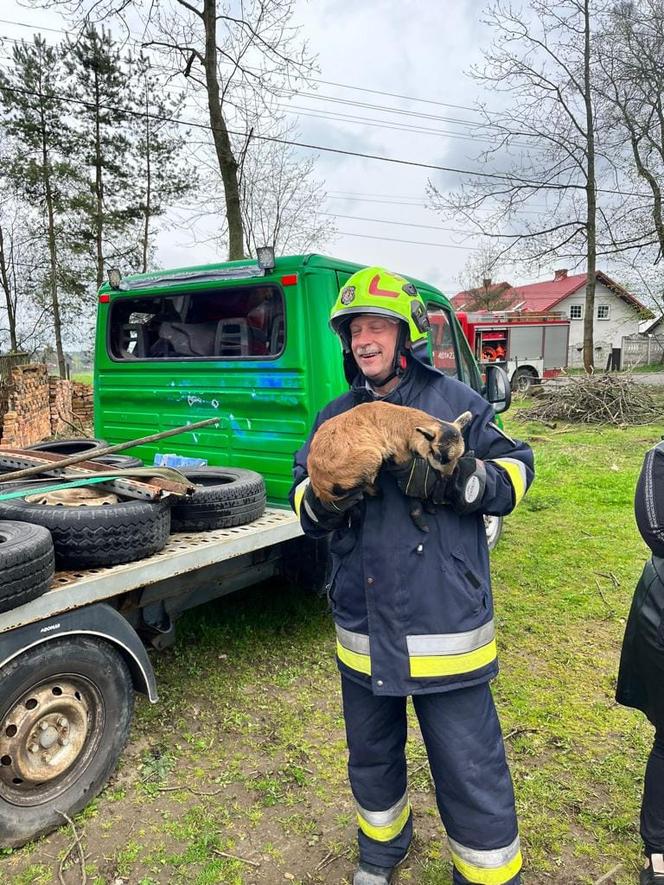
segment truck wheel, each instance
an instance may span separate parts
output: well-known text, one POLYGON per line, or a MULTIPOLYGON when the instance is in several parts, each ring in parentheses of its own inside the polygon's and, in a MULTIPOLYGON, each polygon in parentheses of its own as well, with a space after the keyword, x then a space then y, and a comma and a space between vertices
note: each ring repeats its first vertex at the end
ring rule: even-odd
MULTIPOLYGON (((95 504, 94 496, 79 506, 65 506, 55 503, 39 503, 18 498, 0 502, 0 519, 20 520, 43 526, 51 532, 58 565, 77 568, 101 567, 129 562, 149 556, 161 550, 167 543, 170 531, 170 507, 166 501, 150 502, 134 500, 95 504)), ((35 484, 24 492, 31 498, 39 495, 39 485, 35 484)), ((53 484, 48 479, 45 484, 53 484)))
POLYGON ((44 593, 49 587, 55 572, 53 542, 49 531, 44 527, 22 522, 0 521, 0 612, 4 612, 28 602, 44 593))
POLYGON ((488 548, 490 551, 494 549, 498 542, 502 533, 503 525, 503 516, 484 515, 484 522, 487 539, 488 548))
POLYGON ((519 368, 514 373, 512 377, 511 384, 512 390, 516 392, 525 393, 535 384, 537 383, 538 379, 536 372, 528 368, 519 368))
POLYGON ((21 654, 0 671, 3 689, 0 704, 0 846, 16 847, 63 824, 62 811, 71 816, 83 808, 99 792, 114 769, 128 737, 134 701, 134 694, 129 670, 122 656, 108 643, 81 636, 46 642, 21 654))
POLYGON ((239 526, 250 522, 258 518, 264 513, 266 504, 266 494, 264 481, 261 475, 251 470, 235 468, 213 467, 180 471, 197 487, 194 492, 188 499, 179 499, 172 507, 172 530, 176 532, 193 531, 201 531, 239 526))

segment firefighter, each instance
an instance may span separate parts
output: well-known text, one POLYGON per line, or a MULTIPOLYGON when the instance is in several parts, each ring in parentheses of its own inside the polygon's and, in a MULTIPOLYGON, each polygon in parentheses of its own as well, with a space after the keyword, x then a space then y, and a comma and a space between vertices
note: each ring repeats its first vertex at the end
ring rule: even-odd
POLYGON ((533 458, 529 446, 511 439, 495 425, 493 408, 469 387, 427 365, 427 311, 413 284, 381 268, 370 267, 351 275, 332 309, 330 325, 341 339, 350 391, 335 399, 317 415, 309 440, 321 422, 360 403, 378 399, 419 408, 449 422, 468 408, 474 416, 465 433, 466 452, 448 481, 429 470, 426 462, 415 457, 405 468, 384 466, 378 477, 379 495, 365 497, 358 488, 332 507, 316 498, 305 473, 309 441, 296 453, 291 501, 307 535, 330 538, 331 564, 328 591, 336 627, 338 663, 349 754, 348 771, 358 817, 359 864, 353 885, 387 885, 408 850, 413 828, 405 759, 407 697, 411 695, 427 750, 439 811, 447 832, 454 868, 454 882, 505 885, 520 882, 521 857, 513 792, 501 732, 489 686, 497 667, 488 554, 483 514, 508 514, 523 496, 533 478, 533 458), (428 531, 423 532, 410 518, 406 492, 429 501, 428 531))
POLYGON ((626 628, 621 657, 616 696, 617 702, 643 711, 655 728, 655 737, 646 768, 641 813, 640 829, 646 856, 645 864, 640 874, 640 885, 664 885, 664 588, 664 442, 647 452, 637 485, 635 497, 635 512, 638 529, 653 555, 646 564, 636 588, 626 628))

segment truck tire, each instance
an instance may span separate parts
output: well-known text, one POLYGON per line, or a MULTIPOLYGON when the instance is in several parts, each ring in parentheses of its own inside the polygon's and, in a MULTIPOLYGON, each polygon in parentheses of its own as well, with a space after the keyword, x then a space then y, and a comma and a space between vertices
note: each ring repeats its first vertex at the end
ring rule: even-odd
POLYGON ((55 569, 53 542, 49 531, 44 527, 23 522, 0 521, 0 612, 5 612, 31 601, 44 593, 49 587, 53 578, 55 569))
POLYGON ((176 532, 192 531, 192 532, 239 526, 253 521, 264 513, 266 504, 266 493, 263 477, 254 471, 237 468, 213 467, 180 471, 197 487, 189 498, 177 500, 172 507, 172 530, 176 532))
POLYGON ((60 811, 72 817, 97 795, 114 769, 127 741, 134 702, 134 695, 130 673, 122 655, 107 642, 80 636, 45 642, 17 656, 0 671, 3 689, 0 704, 0 847, 17 847, 62 825, 66 822, 60 811))
POLYGON ((484 523, 487 540, 487 543, 489 551, 493 550, 496 546, 501 536, 503 527, 503 516, 484 515, 484 523))
POLYGON ((85 452, 101 446, 105 446, 109 445, 105 440, 97 438, 72 438, 70 439, 60 439, 43 441, 26 447, 26 451, 43 451, 57 453, 63 455, 71 455, 85 452))
MULTIPOLYGON (((23 497, 0 502, 0 519, 20 520, 45 527, 51 532, 57 564, 64 567, 77 568, 103 567, 134 561, 151 555, 162 549, 168 541, 170 530, 170 508, 167 502, 122 501, 112 504, 70 507, 27 502, 23 497)), ((25 490, 27 494, 35 494, 39 488, 36 484, 25 490)))
POLYGON ((532 368, 519 368, 514 373, 512 377, 511 384, 512 390, 515 392, 525 393, 529 391, 532 386, 538 382, 538 375, 532 368))

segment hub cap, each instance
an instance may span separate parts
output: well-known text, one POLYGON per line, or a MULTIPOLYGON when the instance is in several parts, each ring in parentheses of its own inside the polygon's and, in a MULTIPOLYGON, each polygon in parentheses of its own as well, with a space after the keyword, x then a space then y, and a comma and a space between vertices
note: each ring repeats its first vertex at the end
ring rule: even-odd
POLYGON ((37 805, 49 801, 66 790, 79 776, 99 744, 103 723, 103 708, 101 698, 95 686, 83 677, 70 676, 63 678, 51 678, 26 692, 10 710, 0 725, 0 795, 6 800, 17 805, 37 805))

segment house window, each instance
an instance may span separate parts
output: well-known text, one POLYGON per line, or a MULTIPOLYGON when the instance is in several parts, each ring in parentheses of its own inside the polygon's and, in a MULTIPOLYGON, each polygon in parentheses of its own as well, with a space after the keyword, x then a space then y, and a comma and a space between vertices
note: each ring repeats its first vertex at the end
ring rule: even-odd
POLYGON ((569 316, 571 320, 578 319, 582 319, 583 313, 583 305, 579 304, 570 305, 569 312, 569 316))
POLYGON ((601 304, 597 306, 597 320, 608 320, 610 317, 610 306, 605 304, 601 304))

